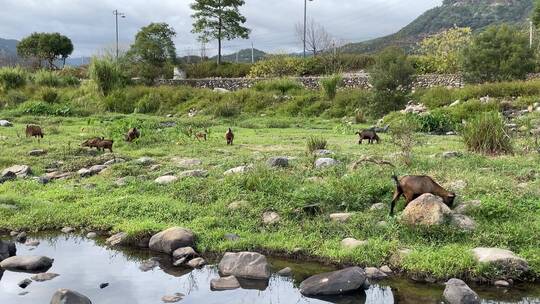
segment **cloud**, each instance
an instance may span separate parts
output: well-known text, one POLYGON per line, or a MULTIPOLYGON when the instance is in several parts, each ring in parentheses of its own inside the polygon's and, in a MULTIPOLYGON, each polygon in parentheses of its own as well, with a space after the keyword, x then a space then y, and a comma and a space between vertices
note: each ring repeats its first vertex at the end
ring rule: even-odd
MULTIPOLYGON (((60 32, 71 38, 75 46, 74 56, 91 55, 105 49, 112 49, 115 39, 115 24, 112 12, 117 9, 126 14, 126 18, 119 21, 121 44, 127 48, 140 28, 152 22, 167 22, 178 32, 175 41, 179 55, 195 54, 199 53, 200 45, 191 31, 191 11, 189 6, 192 0, 47 0, 0 0, 0 31, 2 38, 21 39, 33 32, 60 32)), ((392 33, 404 26, 426 10, 441 4, 442 0, 415 0, 412 6, 411 1, 395 0, 316 0, 308 3, 308 15, 327 29, 333 36, 342 41, 355 42, 373 38, 392 33)), ((248 47, 253 43, 255 47, 266 51, 279 52, 299 51, 301 47, 295 34, 295 25, 302 21, 304 0, 246 0, 246 4, 241 10, 248 20, 247 26, 252 29, 251 39, 224 42, 225 53, 248 47)), ((208 48, 208 53, 213 54, 217 50, 213 42, 208 48)))

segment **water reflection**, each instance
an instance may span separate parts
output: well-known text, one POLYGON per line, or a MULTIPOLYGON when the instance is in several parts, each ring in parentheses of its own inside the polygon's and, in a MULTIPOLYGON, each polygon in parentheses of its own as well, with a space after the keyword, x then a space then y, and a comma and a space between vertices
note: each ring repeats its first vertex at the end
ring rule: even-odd
MULTIPOLYGON (((57 278, 46 282, 34 282, 24 290, 30 292, 23 296, 17 295, 23 291, 16 284, 31 274, 0 271, 0 303, 5 304, 47 303, 57 288, 72 288, 90 297, 94 303, 107 304, 142 304, 161 303, 161 296, 181 293, 187 295, 180 303, 212 304, 216 303, 256 303, 313 304, 328 303, 353 304, 420 303, 424 304, 439 303, 443 285, 422 285, 403 280, 391 280, 378 285, 373 285, 366 291, 339 297, 309 298, 300 295, 298 289, 299 282, 316 273, 334 270, 332 267, 314 263, 295 263, 290 261, 275 259, 270 260, 276 271, 287 266, 293 268, 293 277, 287 278, 272 276, 269 281, 250 281, 240 280, 242 289, 230 291, 210 291, 210 281, 219 276, 216 267, 210 266, 194 271, 173 266, 168 256, 154 255, 147 251, 129 250, 118 251, 99 246, 102 241, 94 241, 79 237, 69 237, 64 235, 59 237, 53 236, 39 238, 41 244, 34 250, 21 244, 17 245, 18 255, 44 255, 56 259, 50 271, 61 275, 57 278), (159 262, 159 266, 147 272, 140 271, 139 266, 150 258, 155 258, 159 262), (109 287, 102 289, 98 288, 101 283, 109 283, 109 287)), ((540 303, 540 289, 527 286, 520 288, 513 288, 508 294, 497 290, 475 287, 486 303, 540 303)))

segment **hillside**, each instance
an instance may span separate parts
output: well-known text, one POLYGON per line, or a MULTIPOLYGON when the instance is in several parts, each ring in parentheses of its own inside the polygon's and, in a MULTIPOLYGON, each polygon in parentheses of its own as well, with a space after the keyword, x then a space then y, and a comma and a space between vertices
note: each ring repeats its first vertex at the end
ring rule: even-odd
MULTIPOLYGON (((251 63, 252 59, 252 50, 250 49, 243 49, 238 52, 238 62, 243 63, 251 63)), ((224 55, 222 56, 222 60, 228 62, 236 62, 237 57, 237 53, 231 53, 233 54, 224 55)), ((266 53, 260 50, 256 49, 254 51, 254 60, 257 61, 265 57, 266 53)), ((216 59, 215 55, 212 59, 216 59)))
POLYGON ((533 7, 533 0, 444 0, 441 6, 429 10, 395 34, 363 42, 348 44, 343 47, 343 51, 351 53, 372 53, 393 45, 399 46, 409 50, 419 41, 423 38, 429 35, 454 26, 463 27, 471 27, 474 31, 490 25, 502 23, 509 23, 516 24, 524 21, 529 15, 533 7))
POLYGON ((18 41, 17 40, 0 38, 0 56, 11 57, 16 56, 17 52, 16 47, 18 43, 18 41))

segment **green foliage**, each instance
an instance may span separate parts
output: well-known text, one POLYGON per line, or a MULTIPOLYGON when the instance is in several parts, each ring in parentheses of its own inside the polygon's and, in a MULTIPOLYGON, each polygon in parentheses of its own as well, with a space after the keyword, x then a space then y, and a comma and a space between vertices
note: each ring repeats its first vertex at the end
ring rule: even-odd
POLYGON ((21 92, 16 90, 9 90, 6 95, 4 99, 0 99, 0 107, 14 107, 28 100, 28 96, 21 92))
POLYGON ((12 89, 20 88, 26 85, 27 78, 27 74, 22 68, 18 67, 12 68, 8 67, 0 68, 0 88, 5 91, 12 89))
POLYGON ((493 81, 504 81, 516 79, 525 79, 528 73, 533 71, 534 67, 532 50, 528 44, 528 36, 517 28, 506 25, 500 25, 498 26, 491 26, 481 33, 474 37, 472 43, 463 50, 462 69, 467 81, 479 83, 493 81))
POLYGON ((534 0, 534 8, 532 14, 532 20, 536 28, 540 28, 540 0, 534 0))
POLYGON ((320 82, 320 86, 326 98, 330 100, 334 100, 335 99, 338 87, 342 85, 343 79, 341 75, 335 75, 325 78, 323 78, 320 82))
POLYGON ((317 150, 322 150, 326 149, 327 145, 327 141, 326 139, 321 137, 316 137, 312 136, 307 139, 306 147, 307 146, 308 153, 312 153, 317 150))
POLYGON ((390 128, 391 142, 399 148, 401 153, 401 157, 404 162, 407 166, 412 166, 412 151, 414 147, 418 142, 416 136, 415 131, 419 129, 419 126, 417 122, 413 120, 404 118, 406 119, 399 119, 394 121, 390 124, 390 128))
POLYGON ((224 118, 237 116, 241 111, 239 106, 238 105, 226 102, 223 102, 216 105, 214 111, 214 116, 217 117, 226 117, 224 118))
POLYGON ((513 146, 512 141, 505 124, 504 120, 498 112, 487 112, 486 113, 482 113, 466 123, 463 129, 462 134, 465 144, 470 151, 491 155, 513 153, 513 146))
POLYGON ((53 69, 57 68, 54 62, 59 59, 65 60, 73 51, 73 45, 70 39, 67 37, 58 33, 32 33, 31 35, 21 40, 17 47, 17 51, 18 55, 24 58, 30 58, 37 59, 40 66, 42 61, 47 61, 49 68, 53 69))
POLYGON ((421 73, 437 73, 441 74, 450 73, 457 73, 459 69, 460 58, 462 50, 471 43, 472 36, 472 32, 470 28, 459 28, 455 27, 424 39, 420 44, 420 48, 419 52, 422 56, 419 57, 417 63, 418 65, 417 70, 421 73))
POLYGON ((53 104, 45 102, 39 101, 27 101, 19 106, 19 111, 24 114, 29 115, 39 115, 62 116, 69 116, 74 114, 72 110, 69 106, 60 104, 53 104))
POLYGON ((158 111, 162 103, 162 99, 160 95, 155 93, 150 93, 146 95, 145 95, 137 101, 137 104, 135 110, 136 113, 154 113, 158 111))
POLYGON ((257 82, 253 87, 255 90, 265 92, 279 92, 283 95, 289 92, 302 89, 302 85, 297 81, 293 79, 287 78, 279 78, 281 79, 266 80, 257 82))
POLYGON ((43 87, 39 92, 39 94, 40 100, 44 101, 47 103, 54 103, 58 102, 60 97, 57 91, 57 90, 54 89, 49 87, 43 87))
POLYGON ((254 64, 251 69, 249 76, 254 78, 258 77, 267 78, 277 77, 296 76, 301 76, 305 70, 304 66, 305 62, 302 58, 297 57, 293 57, 285 55, 271 55, 273 56, 268 56, 264 59, 254 64))
POLYGON ((95 57, 97 58, 93 58, 88 71, 90 79, 94 81, 97 86, 100 93, 106 96, 113 90, 121 88, 125 86, 127 82, 126 77, 123 73, 119 65, 111 58, 99 58, 95 57))
POLYGON ((214 77, 229 78, 233 78, 246 77, 249 73, 251 69, 251 64, 243 63, 237 63, 223 62, 222 64, 218 64, 214 61, 206 61, 202 62, 184 65, 187 78, 210 78, 214 77))
POLYGON ((104 101, 105 109, 111 112, 126 113, 133 113, 135 109, 135 105, 133 100, 129 99, 127 95, 121 90, 116 90, 106 96, 103 101, 104 101))
POLYGON ((60 87, 62 84, 62 80, 58 73, 56 71, 40 70, 34 74, 33 80, 34 78, 34 83, 41 86, 54 87, 60 87))

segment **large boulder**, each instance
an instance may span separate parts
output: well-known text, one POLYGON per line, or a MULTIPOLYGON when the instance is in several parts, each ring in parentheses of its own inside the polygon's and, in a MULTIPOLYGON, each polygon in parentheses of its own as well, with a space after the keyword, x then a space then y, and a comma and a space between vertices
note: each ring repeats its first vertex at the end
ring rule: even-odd
POLYGON ((289 159, 286 157, 273 157, 269 159, 268 158, 267 164, 269 167, 273 167, 274 168, 279 167, 284 168, 289 166, 289 159))
POLYGON ((482 263, 486 263, 491 264, 496 267, 502 270, 506 274, 502 276, 506 278, 506 275, 517 276, 529 270, 529 266, 526 260, 515 255, 515 253, 509 250, 497 248, 487 248, 479 247, 473 249, 472 252, 477 262, 482 263))
POLYGON ((4 241, 0 240, 0 262, 8 258, 16 255, 16 247, 14 243, 12 242, 4 241))
POLYGON ((188 229, 177 227, 172 227, 156 234, 151 237, 149 244, 149 248, 154 251, 166 253, 171 254, 177 249, 183 247, 194 247, 194 235, 192 231, 188 229))
POLYGON ((409 203, 403 212, 402 217, 404 223, 415 226, 419 225, 426 226, 441 225, 451 218, 452 212, 448 206, 444 204, 440 197, 428 193, 421 196, 409 203))
POLYGON ((92 304, 91 300, 87 297, 75 291, 67 289, 58 289, 54 294, 50 302, 50 304, 92 304))
POLYGON ((253 252, 242 252, 236 253, 226 252, 218 265, 219 273, 225 276, 234 276, 238 278, 268 280, 271 274, 266 257, 261 254, 253 252))
POLYGON ((321 169, 322 168, 332 167, 338 165, 339 163, 338 161, 332 158, 320 158, 315 161, 315 168, 321 169))
POLYGON ((45 272, 52 267, 54 259, 49 258, 44 256, 12 256, 0 262, 0 268, 11 271, 30 272, 45 272))
POLYGON ((306 296, 318 296, 339 295, 355 291, 363 287, 366 280, 366 275, 363 269, 359 267, 351 267, 345 269, 327 273, 320 274, 312 276, 305 280, 300 285, 300 293, 306 296))
POLYGON ((481 303, 479 296, 464 282, 461 280, 453 278, 446 282, 446 286, 443 295, 445 302, 449 304, 477 304, 481 303))
POLYGON ((17 177, 25 177, 29 176, 32 172, 30 167, 26 165, 15 165, 8 168, 4 169, 0 175, 0 177, 2 177, 10 174, 8 173, 10 172, 14 173, 17 177))

